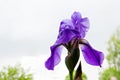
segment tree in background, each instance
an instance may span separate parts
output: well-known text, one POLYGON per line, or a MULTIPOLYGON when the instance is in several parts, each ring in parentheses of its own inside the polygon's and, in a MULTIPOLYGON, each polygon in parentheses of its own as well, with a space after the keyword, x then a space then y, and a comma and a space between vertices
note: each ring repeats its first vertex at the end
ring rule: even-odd
POLYGON ((108 54, 106 58, 108 62, 109 66, 107 69, 105 69, 101 74, 100 72, 100 76, 99 80, 110 80, 111 77, 115 77, 118 79, 116 80, 120 80, 120 28, 118 28, 115 33, 111 36, 108 42, 108 47, 107 51, 108 49, 108 54))
POLYGON ((21 64, 14 66, 15 67, 10 66, 4 67, 0 72, 0 80, 33 80, 33 78, 32 74, 31 74, 27 72, 25 72, 25 70, 19 65, 21 64))
MULTIPOLYGON (((86 77, 85 73, 82 73, 82 78, 83 80, 87 80, 87 75, 86 77)), ((65 79, 66 80, 71 80, 69 78, 69 74, 68 74, 65 79)), ((73 73, 73 76, 75 76, 75 70, 73 73)))
POLYGON ((115 31, 117 32, 113 34, 108 42, 108 52, 109 54, 107 56, 107 60, 110 67, 114 67, 115 69, 120 70, 120 28, 119 28, 115 31))
POLYGON ((120 80, 120 71, 117 71, 114 67, 110 67, 112 68, 109 68, 103 71, 101 75, 99 80, 110 80, 111 77, 116 77, 118 79, 116 80, 120 80))

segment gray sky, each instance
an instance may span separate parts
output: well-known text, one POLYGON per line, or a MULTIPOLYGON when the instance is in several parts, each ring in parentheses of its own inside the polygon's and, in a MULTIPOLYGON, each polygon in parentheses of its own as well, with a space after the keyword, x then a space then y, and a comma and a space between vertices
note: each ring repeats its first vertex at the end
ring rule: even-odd
POLYGON ((107 42, 111 35, 115 32, 116 28, 120 25, 120 1, 118 0, 69 0, 0 0, 0 57, 4 57, 6 59, 19 57, 26 56, 36 56, 40 55, 45 54, 49 56, 50 55, 49 46, 51 46, 55 41, 58 34, 59 24, 61 20, 66 19, 71 17, 71 14, 75 11, 80 11, 83 17, 88 17, 90 21, 90 28, 86 36, 86 38, 93 46, 94 47, 102 51, 106 54, 107 54, 106 48, 107 46, 107 42))
POLYGON ((59 24, 61 20, 68 18, 70 18, 71 14, 75 11, 80 11, 84 18, 86 15, 90 20, 90 29, 87 35, 86 34, 86 38, 88 38, 92 44, 101 49, 104 49, 101 47, 106 44, 105 42, 113 32, 119 24, 120 18, 119 14, 120 14, 119 0, 104 0, 100 1, 92 0, 82 0, 74 1, 70 0, 70 1, 65 0, 53 1, 43 0, 45 1, 39 0, 28 0, 30 1, 24 0, 8 0, 10 1, 5 0, 1 0, 0 5, 0 55, 5 56, 16 55, 14 56, 25 55, 38 55, 35 53, 42 54, 43 51, 48 52, 45 50, 49 50, 49 46, 53 44, 56 39, 58 32, 59 24))

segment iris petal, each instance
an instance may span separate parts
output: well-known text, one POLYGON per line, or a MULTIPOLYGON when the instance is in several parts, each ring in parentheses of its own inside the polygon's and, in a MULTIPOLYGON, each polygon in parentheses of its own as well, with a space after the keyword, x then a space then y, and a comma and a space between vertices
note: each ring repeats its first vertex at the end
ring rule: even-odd
POLYGON ((73 30, 67 29, 66 28, 63 32, 59 33, 58 39, 57 39, 56 43, 63 44, 65 44, 72 40, 72 39, 76 37, 79 38, 80 36, 79 37, 79 32, 73 30))
POLYGON ((89 28, 90 22, 89 24, 89 19, 88 18, 84 18, 81 20, 81 24, 83 25, 82 29, 83 27, 86 33, 87 32, 89 28))
POLYGON ((50 47, 51 51, 51 55, 45 63, 46 68, 50 70, 53 70, 54 69, 54 65, 55 67, 58 63, 59 65, 60 59, 61 61, 60 55, 61 57, 61 46, 57 45, 54 45, 50 47))
POLYGON ((91 45, 86 41, 83 42, 83 40, 81 44, 83 44, 81 47, 81 48, 84 58, 88 64, 99 66, 101 67, 101 65, 104 59, 104 56, 102 52, 98 51, 91 47, 91 45))
POLYGON ((80 34, 81 38, 84 38, 86 34, 86 33, 88 30, 89 26, 89 22, 88 18, 82 18, 80 13, 78 12, 74 12, 72 16, 71 15, 71 19, 75 27, 75 31, 76 29, 80 34))
POLYGON ((64 31, 66 29, 70 29, 75 30, 75 28, 72 22, 70 21, 72 20, 67 19, 62 21, 61 20, 59 31, 60 32, 64 31))
POLYGON ((74 24, 75 22, 76 24, 76 22, 81 20, 82 18, 80 13, 78 12, 74 12, 71 17, 71 18, 74 24))

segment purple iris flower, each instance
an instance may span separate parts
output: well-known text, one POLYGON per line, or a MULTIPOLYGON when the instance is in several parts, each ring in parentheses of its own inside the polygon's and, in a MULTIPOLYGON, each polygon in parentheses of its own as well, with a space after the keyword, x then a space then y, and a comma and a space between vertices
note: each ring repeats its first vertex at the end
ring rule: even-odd
POLYGON ((59 63, 61 59, 60 56, 61 58, 61 51, 62 47, 60 46, 64 46, 68 51, 68 53, 72 51, 71 50, 77 47, 78 49, 80 44, 80 46, 81 50, 84 57, 85 61, 89 64, 97 66, 101 66, 101 65, 103 61, 104 57, 103 53, 97 50, 96 50, 93 48, 92 47, 87 40, 84 39, 85 36, 87 31, 88 31, 89 27, 89 21, 87 17, 83 18, 82 17, 80 13, 78 12, 74 12, 71 17, 71 19, 68 19, 61 21, 59 30, 59 34, 55 43, 55 44, 50 47, 51 51, 51 55, 45 63, 46 68, 50 70, 53 70, 56 65, 59 64, 59 63))

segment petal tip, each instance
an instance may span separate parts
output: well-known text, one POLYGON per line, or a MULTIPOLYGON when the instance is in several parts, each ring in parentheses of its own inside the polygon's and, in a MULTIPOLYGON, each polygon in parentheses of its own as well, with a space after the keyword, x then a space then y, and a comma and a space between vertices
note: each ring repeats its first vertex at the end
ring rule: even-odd
POLYGON ((54 70, 54 66, 53 68, 48 62, 47 60, 45 63, 45 67, 49 70, 54 70))

